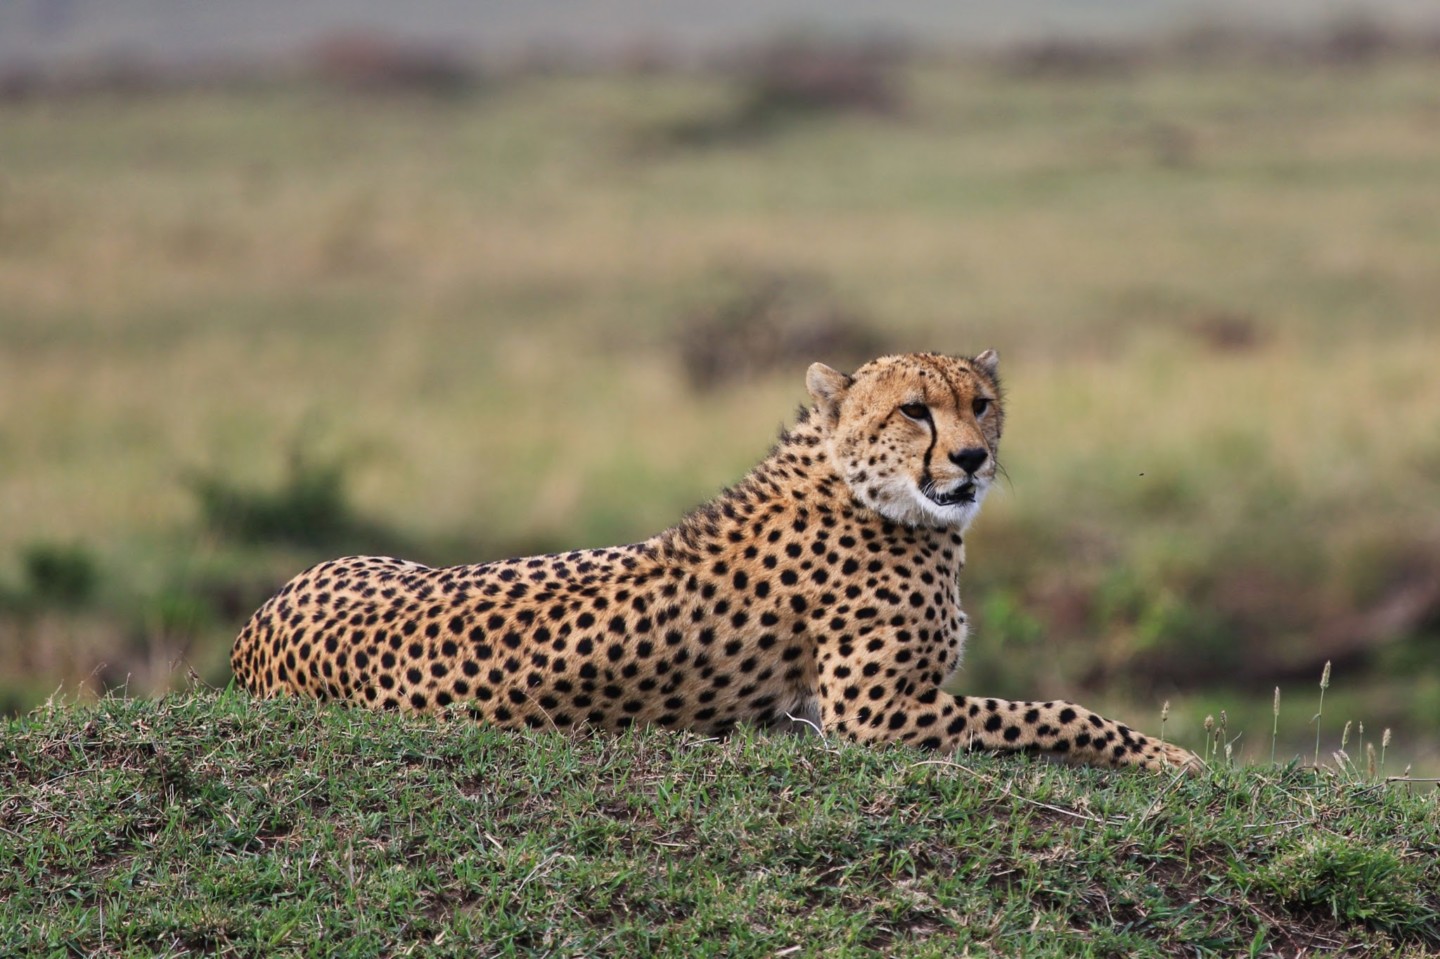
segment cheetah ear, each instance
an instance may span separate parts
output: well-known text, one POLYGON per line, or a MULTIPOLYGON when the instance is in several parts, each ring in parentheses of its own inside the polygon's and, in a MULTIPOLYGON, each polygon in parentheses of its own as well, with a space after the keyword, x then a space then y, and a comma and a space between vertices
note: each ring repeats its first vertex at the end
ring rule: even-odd
POLYGON ((997 351, 990 349, 981 353, 974 358, 974 363, 978 366, 989 376, 993 379, 997 377, 999 358, 997 351))
POLYGON ((852 382, 853 378, 822 363, 816 362, 809 367, 806 377, 807 389, 818 410, 832 423, 838 419, 839 406, 852 382))

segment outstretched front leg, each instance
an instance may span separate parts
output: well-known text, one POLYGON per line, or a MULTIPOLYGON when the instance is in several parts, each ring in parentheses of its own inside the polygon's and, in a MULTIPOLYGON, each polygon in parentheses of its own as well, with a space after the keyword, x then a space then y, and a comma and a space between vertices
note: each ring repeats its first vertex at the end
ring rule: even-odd
POLYGON ((1111 767, 1133 766, 1153 770, 1179 768, 1194 774, 1204 767, 1198 757, 1182 748, 1139 733, 1080 706, 1066 702, 1020 702, 951 695, 934 686, 920 693, 876 685, 861 693, 857 685, 828 685, 821 701, 822 725, 854 741, 899 742, 950 752, 958 750, 1035 751, 1072 762, 1111 767))

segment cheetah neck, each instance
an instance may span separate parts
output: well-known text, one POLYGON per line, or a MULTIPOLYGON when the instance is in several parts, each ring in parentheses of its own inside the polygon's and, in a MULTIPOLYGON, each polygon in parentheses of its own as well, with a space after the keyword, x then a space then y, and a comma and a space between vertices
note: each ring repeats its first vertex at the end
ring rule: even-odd
POLYGON ((650 541, 659 556, 684 565, 698 565, 712 556, 728 555, 745 548, 763 552, 799 538, 809 528, 849 530, 849 539, 837 533, 842 553, 844 541, 865 540, 852 547, 857 553, 871 552, 870 543, 885 543, 891 558, 910 551, 942 575, 957 578, 965 562, 961 531, 902 526, 877 513, 858 499, 827 456, 825 431, 814 411, 804 411, 794 428, 783 431, 771 453, 736 484, 650 541))

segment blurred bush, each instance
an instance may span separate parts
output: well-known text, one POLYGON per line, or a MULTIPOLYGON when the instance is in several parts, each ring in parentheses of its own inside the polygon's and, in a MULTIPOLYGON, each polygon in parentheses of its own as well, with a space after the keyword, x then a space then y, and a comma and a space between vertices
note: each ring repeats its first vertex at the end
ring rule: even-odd
POLYGON ((791 273, 749 273, 741 275, 714 304, 699 309, 679 325, 675 342, 691 387, 703 391, 752 380, 780 370, 793 371, 821 358, 838 368, 851 369, 885 351, 883 339, 867 321, 841 303, 837 293, 820 277, 791 273))
POLYGON ((38 542, 22 548, 20 558, 22 578, 18 586, 0 590, 0 608, 18 612, 32 612, 45 609, 82 608, 95 600, 101 577, 98 561, 93 552, 81 545, 38 542))
POLYGON ((414 94, 449 97, 473 92, 481 83, 478 69, 456 52, 439 46, 408 41, 378 32, 354 31, 334 34, 321 40, 308 49, 302 58, 306 70, 318 80, 350 92, 364 94, 414 94))
POLYGON ((1008 71, 1019 77, 1074 79, 1109 78, 1126 75, 1142 65, 1147 51, 1132 44, 1085 39, 1054 38, 1018 44, 1003 55, 1003 62, 1008 71))
POLYGON ((352 545, 363 544, 374 550, 399 545, 403 539, 381 523, 361 516, 350 500, 348 477, 354 458, 341 455, 319 457, 297 441, 288 452, 286 471, 274 488, 248 488, 235 485, 228 477, 212 472, 197 472, 190 477, 189 485, 196 498, 203 524, 212 531, 242 544, 274 544, 342 550, 352 545))
POLYGON ((895 44, 786 39, 734 58, 724 71, 735 77, 739 92, 733 105, 662 125, 654 139, 673 146, 700 147, 742 144, 781 133, 793 125, 817 119, 849 115, 896 117, 905 111, 903 68, 907 58, 903 48, 895 44))

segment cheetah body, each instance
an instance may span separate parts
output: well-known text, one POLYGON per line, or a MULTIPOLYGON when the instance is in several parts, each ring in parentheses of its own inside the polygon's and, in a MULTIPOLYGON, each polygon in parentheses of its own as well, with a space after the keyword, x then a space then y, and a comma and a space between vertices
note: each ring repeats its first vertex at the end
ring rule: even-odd
POLYGON ((941 688, 959 665, 968 629, 957 585, 965 559, 963 535, 994 479, 1004 416, 994 352, 970 359, 922 353, 880 358, 848 376, 816 363, 806 378, 814 404, 750 475, 677 525, 640 544, 437 569, 386 557, 350 557, 320 564, 294 578, 256 612, 237 638, 231 662, 239 682, 258 696, 295 694, 423 713, 459 704, 483 721, 511 727, 620 729, 642 723, 719 735, 740 723, 781 724, 802 720, 850 740, 905 743, 946 752, 966 748, 1033 751, 1101 765, 1196 766, 1192 755, 1067 702, 1020 702, 952 695, 941 688))

